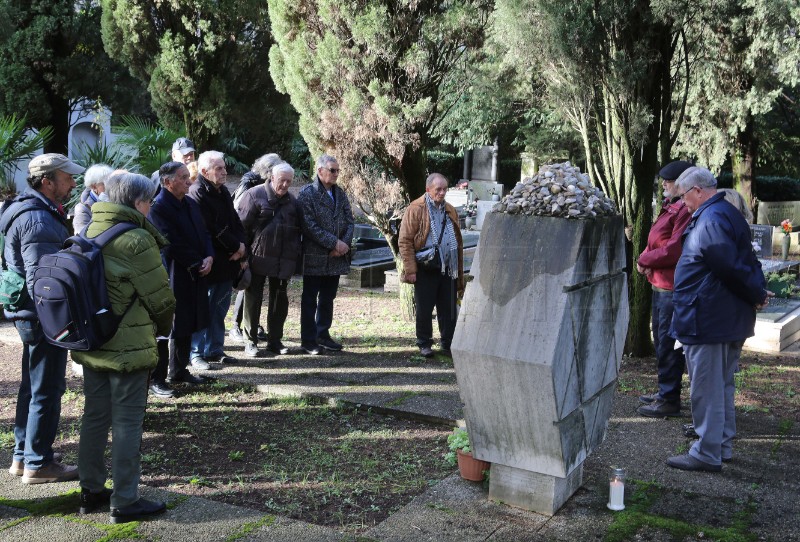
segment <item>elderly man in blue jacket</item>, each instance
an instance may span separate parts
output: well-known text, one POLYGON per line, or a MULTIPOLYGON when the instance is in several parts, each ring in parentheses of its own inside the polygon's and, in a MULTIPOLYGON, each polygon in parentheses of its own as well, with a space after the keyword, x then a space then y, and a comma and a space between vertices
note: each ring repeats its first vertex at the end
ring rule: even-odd
POLYGON ((18 394, 14 427, 15 444, 13 458, 9 473, 22 478, 22 483, 33 484, 74 480, 78 478, 77 467, 61 463, 52 449, 58 430, 62 397, 66 388, 65 376, 67 351, 50 344, 45 340, 36 312, 32 294, 33 278, 41 256, 59 251, 69 234, 62 203, 67 201, 76 184, 72 176, 85 171, 62 154, 46 153, 32 159, 28 167, 28 188, 9 204, 3 206, 0 227, 5 236, 3 259, 3 270, 26 280, 20 291, 21 297, 14 303, 5 302, 4 311, 6 318, 13 321, 22 343, 21 380, 18 394))
POLYGON ((756 311, 766 305, 768 295, 761 266, 752 249, 750 229, 740 212, 717 193, 715 178, 707 169, 692 167, 685 171, 676 182, 680 196, 692 214, 692 219, 683 235, 683 249, 676 268, 673 300, 674 312, 670 334, 682 343, 691 380, 691 400, 694 425, 699 437, 687 454, 668 458, 667 465, 683 470, 719 472, 722 464, 732 458, 732 440, 736 432, 734 401, 734 377, 744 340, 754 335, 756 311))

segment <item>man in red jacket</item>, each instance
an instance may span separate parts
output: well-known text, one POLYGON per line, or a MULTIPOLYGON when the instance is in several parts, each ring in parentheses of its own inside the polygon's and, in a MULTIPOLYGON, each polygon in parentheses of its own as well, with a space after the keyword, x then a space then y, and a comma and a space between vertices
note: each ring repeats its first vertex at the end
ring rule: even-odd
POLYGON ((652 286, 652 329, 658 369, 658 392, 639 396, 643 405, 636 410, 641 416, 652 417, 679 416, 681 408, 680 402, 681 382, 685 366, 685 359, 682 349, 675 349, 675 340, 668 335, 673 313, 673 302, 674 274, 682 249, 681 237, 691 219, 691 215, 677 192, 675 180, 693 164, 685 161, 675 161, 666 165, 658 172, 663 181, 663 193, 665 198, 661 211, 649 233, 647 246, 637 260, 637 271, 645 275, 652 286))

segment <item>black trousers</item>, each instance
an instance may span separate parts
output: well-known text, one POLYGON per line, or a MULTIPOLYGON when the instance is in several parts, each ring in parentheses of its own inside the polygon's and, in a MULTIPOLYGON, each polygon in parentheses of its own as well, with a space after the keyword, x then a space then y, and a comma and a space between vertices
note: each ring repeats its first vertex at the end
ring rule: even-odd
POLYGON ((268 298, 267 331, 269 344, 276 344, 280 342, 283 336, 284 325, 288 314, 288 296, 287 291, 289 280, 253 274, 249 288, 245 290, 243 318, 243 332, 247 340, 256 343, 258 327, 260 320, 264 288, 267 281, 269 289, 268 298))
POLYGON ((436 310, 442 349, 450 349, 457 319, 456 306, 457 294, 456 289, 456 280, 437 271, 430 271, 418 268, 414 293, 416 308, 416 344, 420 347, 433 345, 432 313, 435 306, 436 310))
POLYGON ((172 378, 185 372, 190 362, 191 340, 191 335, 172 339, 157 339, 158 362, 157 366, 153 369, 151 376, 152 382, 158 382, 163 383, 168 375, 172 378))
POLYGON ((303 275, 303 289, 301 297, 301 341, 306 342, 316 342, 318 338, 331 339, 329 330, 332 324, 334 309, 334 300, 337 294, 340 279, 340 275, 326 276, 319 276, 303 275))

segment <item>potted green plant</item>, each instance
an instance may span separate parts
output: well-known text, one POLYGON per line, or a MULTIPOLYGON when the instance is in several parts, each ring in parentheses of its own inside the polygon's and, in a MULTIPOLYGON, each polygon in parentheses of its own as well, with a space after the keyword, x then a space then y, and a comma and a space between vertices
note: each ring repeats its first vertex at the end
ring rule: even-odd
POLYGON ((447 438, 448 446, 450 451, 445 455, 445 459, 452 465, 458 464, 460 474, 464 479, 472 481, 481 481, 485 478, 485 473, 490 467, 490 463, 473 457, 470 443, 468 433, 465 429, 457 428, 447 438))

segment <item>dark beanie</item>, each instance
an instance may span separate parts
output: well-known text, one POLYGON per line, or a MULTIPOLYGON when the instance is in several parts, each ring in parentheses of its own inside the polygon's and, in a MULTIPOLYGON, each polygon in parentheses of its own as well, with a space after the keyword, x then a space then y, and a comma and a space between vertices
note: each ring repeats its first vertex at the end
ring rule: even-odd
POLYGON ((695 165, 686 161, 673 161, 664 166, 659 172, 659 175, 663 180, 674 181, 685 171, 689 168, 695 165))

